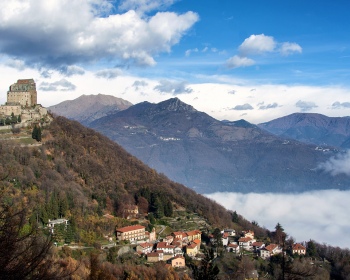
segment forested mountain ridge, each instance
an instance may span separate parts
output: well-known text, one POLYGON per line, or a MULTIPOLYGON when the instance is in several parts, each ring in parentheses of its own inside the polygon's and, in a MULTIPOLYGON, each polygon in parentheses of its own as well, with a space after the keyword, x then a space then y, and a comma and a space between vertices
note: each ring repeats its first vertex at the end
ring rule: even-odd
POLYGON ((145 102, 134 105, 127 109, 96 120, 88 125, 118 143, 129 152, 157 171, 165 174, 174 181, 180 182, 194 189, 200 193, 207 193, 228 191, 235 192, 301 192, 307 190, 311 190, 335 188, 345 189, 349 187, 350 178, 342 174, 334 176, 318 168, 319 164, 323 163, 336 154, 337 149, 319 150, 313 145, 291 140, 287 141, 243 120, 233 122, 217 120, 206 114, 195 109, 177 98, 173 98, 156 104, 145 102))
MULTIPOLYGON (((51 247, 49 242, 45 241, 36 225, 45 226, 48 220, 63 217, 70 220, 64 237, 55 227, 54 238, 63 240, 68 243, 73 242, 91 245, 104 236, 114 232, 115 227, 129 225, 130 221, 122 218, 121 211, 126 204, 138 204, 141 211, 147 211, 150 205, 155 216, 170 215, 175 216, 177 208, 185 209, 187 213, 195 212, 207 219, 211 227, 233 227, 239 232, 243 229, 254 230, 256 236, 270 242, 276 238, 275 234, 247 221, 236 213, 231 213, 216 203, 179 184, 173 182, 148 167, 106 137, 73 121, 58 116, 48 127, 43 129, 42 146, 33 146, 21 147, 9 141, 0 141, 0 182, 1 190, 0 219, 1 223, 0 232, 1 256, 0 277, 10 272, 16 276, 8 279, 53 279, 57 277, 64 279, 144 279, 192 279, 185 273, 168 269, 161 263, 151 266, 144 265, 144 258, 116 257, 114 251, 101 252, 100 248, 87 256, 82 252, 74 252, 65 246, 58 251, 51 247), (42 257, 32 266, 27 267, 28 261, 38 254, 42 257), (152 193, 158 202, 154 204, 148 200, 147 194, 152 193), (112 221, 103 217, 104 212, 114 214, 112 221), (173 206, 174 214, 165 209, 168 202, 173 206), (16 262, 11 261, 12 256, 16 256, 16 262), (32 252, 24 254, 23 249, 32 252)), ((220 268, 220 277, 214 279, 227 279, 228 274, 233 279, 240 279, 243 269, 254 269, 254 260, 247 257, 234 258, 229 254, 222 253, 216 260, 220 268)), ((348 251, 337 251, 335 256, 331 247, 320 247, 314 254, 341 262, 334 271, 344 276, 348 251)), ((259 269, 280 272, 280 258, 271 263, 273 270, 260 264, 259 269)), ((327 269, 316 269, 327 276, 327 269)))

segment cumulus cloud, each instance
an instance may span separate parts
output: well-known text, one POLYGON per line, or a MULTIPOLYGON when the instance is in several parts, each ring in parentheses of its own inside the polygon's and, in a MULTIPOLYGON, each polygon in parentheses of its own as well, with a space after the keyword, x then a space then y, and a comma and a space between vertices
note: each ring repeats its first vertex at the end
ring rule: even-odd
POLYGON ((350 150, 347 151, 339 154, 333 157, 332 157, 327 161, 319 165, 319 169, 321 169, 327 172, 328 172, 334 176, 336 175, 343 174, 350 176, 350 150))
POLYGON ((140 87, 144 87, 148 85, 148 83, 144 81, 140 80, 136 80, 133 84, 132 86, 136 89, 134 90, 139 90, 140 87))
POLYGON ((187 94, 192 92, 193 91, 191 88, 187 87, 187 82, 183 81, 177 81, 161 80, 159 83, 159 85, 155 86, 154 89, 162 93, 170 93, 174 95, 183 94, 187 94))
POLYGON ((61 79, 61 80, 54 82, 51 83, 47 82, 42 82, 39 87, 40 90, 45 91, 74 91, 76 88, 76 86, 67 80, 65 79, 61 79))
POLYGON ((350 108, 350 102, 345 102, 341 103, 337 101, 332 104, 332 109, 339 109, 346 108, 350 108))
MULTIPOLYGON (((57 68, 63 65, 72 65, 82 62, 86 63, 106 59, 118 62, 149 66, 155 64, 154 56, 163 52, 170 52, 173 45, 177 44, 184 35, 199 19, 197 14, 189 11, 183 14, 179 14, 172 12, 159 12, 152 16, 144 17, 133 10, 118 14, 111 9, 110 1, 104 0, 97 1, 93 0, 86 1, 76 0, 39 0, 35 1, 29 0, 9 0, 0 2, 0 53, 10 57, 23 60, 28 65, 41 67, 57 68)), ((157 1, 133 1, 136 3, 141 3, 140 8, 157 1)), ((122 3, 131 3, 132 1, 125 1, 122 3)), ((125 4, 125 8, 129 5, 125 4)))
POLYGON ((318 106, 313 102, 308 102, 299 100, 295 105, 296 107, 300 108, 302 112, 304 112, 312 110, 313 108, 317 108, 318 106))
POLYGON ((118 69, 103 69, 105 70, 101 70, 95 73, 95 76, 99 78, 112 79, 113 79, 123 74, 122 70, 118 69))
POLYGON ((278 107, 278 105, 275 101, 274 103, 265 105, 263 104, 260 105, 259 108, 261 110, 273 109, 278 107))
POLYGON ((230 110, 252 110, 254 109, 250 104, 246 103, 242 105, 237 105, 230 110))
POLYGON ((249 58, 236 55, 227 60, 226 63, 227 67, 233 69, 231 68, 245 67, 250 66, 255 64, 255 62, 254 60, 249 58))
POLYGON ((263 34, 259 34, 261 35, 252 35, 244 40, 244 41, 239 47, 239 52, 245 56, 250 55, 261 54, 267 52, 273 52, 277 44, 272 36, 267 36, 263 34))
POLYGON ((302 50, 301 46, 296 43, 285 42, 284 44, 283 42, 280 48, 280 53, 285 56, 287 56, 293 53, 301 53, 302 51, 302 50))
POLYGON ((350 191, 327 190, 323 191, 316 191, 293 194, 265 193, 261 194, 257 193, 241 194, 243 193, 216 193, 205 195, 218 202, 228 209, 236 211, 250 221, 256 220, 260 225, 272 230, 279 221, 288 234, 294 237, 299 242, 306 241, 313 239, 321 243, 325 242, 331 245, 350 248, 350 240, 342 233, 350 231, 347 214, 350 210, 350 205, 348 202, 350 199, 350 191), (257 203, 262 201, 265 203, 257 203))
POLYGON ((119 5, 119 9, 123 11, 134 10, 142 14, 145 13, 156 10, 161 10, 165 9, 170 6, 176 1, 174 0, 125 0, 120 2, 122 3, 119 5))
POLYGON ((248 57, 252 56, 261 55, 267 53, 277 52, 284 56, 287 56, 294 53, 302 53, 302 47, 296 43, 286 42, 278 43, 273 37, 262 34, 257 35, 253 34, 244 40, 242 44, 238 47, 239 54, 232 57, 226 61, 226 65, 230 68, 245 67, 253 65, 257 63, 252 59, 248 57))

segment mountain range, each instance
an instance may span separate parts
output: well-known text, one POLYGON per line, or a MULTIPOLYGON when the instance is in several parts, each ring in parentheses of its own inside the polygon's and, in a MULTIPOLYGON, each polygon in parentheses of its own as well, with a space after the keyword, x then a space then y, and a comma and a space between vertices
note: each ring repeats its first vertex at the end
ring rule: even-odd
MULTIPOLYGON (((144 102, 131 106, 126 109, 118 109, 92 121, 86 116, 82 123, 100 132, 119 144, 129 152, 157 171, 163 173, 171 179, 186 185, 200 193, 207 193, 227 191, 238 192, 296 192, 310 190, 335 188, 340 189, 348 189, 350 178, 344 174, 332 175, 319 168, 320 164, 327 161, 339 151, 335 148, 318 148, 314 145, 280 137, 244 120, 232 121, 219 121, 176 98, 173 98, 156 104, 144 102)), ((64 111, 59 110, 61 104, 48 108, 55 113, 69 117, 64 111)), ((84 112, 82 99, 86 97, 80 99, 80 108, 84 112)), ((69 109, 69 102, 64 104, 69 109)), ((99 114, 95 111, 94 116, 99 114)))
POLYGON ((324 115, 313 113, 296 113, 257 125, 261 128, 279 136, 297 140, 302 142, 315 144, 318 145, 325 145, 343 148, 350 149, 350 117, 328 117, 324 115))

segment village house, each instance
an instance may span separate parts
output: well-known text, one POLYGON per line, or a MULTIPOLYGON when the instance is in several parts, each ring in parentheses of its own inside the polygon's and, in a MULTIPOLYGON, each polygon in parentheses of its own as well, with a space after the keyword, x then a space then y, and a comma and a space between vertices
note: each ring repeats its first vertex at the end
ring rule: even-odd
POLYGON ((253 239, 254 239, 254 231, 248 230, 249 231, 244 231, 242 232, 244 237, 246 238, 249 237, 253 239))
POLYGON ((254 252, 258 252, 260 250, 265 247, 265 243, 261 242, 253 242, 252 245, 254 252))
POLYGON ((177 256, 172 259, 171 260, 171 266, 174 267, 178 268, 180 267, 184 267, 186 266, 185 259, 183 256, 177 256))
POLYGON ((156 249, 158 251, 163 251, 164 254, 169 254, 174 255, 175 246, 171 245, 169 245, 165 242, 159 242, 158 244, 157 242, 156 249))
POLYGON ((192 257, 196 256, 198 252, 198 248, 196 244, 195 243, 191 243, 191 244, 186 246, 186 252, 188 256, 192 257))
POLYGON ((296 243, 298 244, 293 244, 292 249, 292 253, 294 254, 305 255, 306 253, 306 248, 300 244, 296 243))
POLYGON ((223 233, 226 233, 228 237, 235 237, 236 233, 234 229, 225 229, 224 228, 223 233))
POLYGON ((68 224, 68 220, 63 218, 59 219, 53 220, 51 220, 49 218, 47 226, 48 227, 50 232, 53 233, 54 233, 54 229, 55 225, 57 225, 64 224, 66 228, 68 224))
POLYGON ((152 252, 153 248, 153 244, 152 243, 144 242, 146 243, 141 243, 137 245, 136 250, 137 253, 142 254, 147 254, 152 252))
POLYGON ((266 259, 270 258, 272 256, 277 254, 282 253, 282 249, 279 245, 275 244, 271 244, 263 248, 259 251, 260 255, 261 258, 266 259))
MULTIPOLYGON (((229 242, 229 234, 227 232, 223 232, 222 238, 222 242, 223 246, 227 246, 229 242)), ((215 242, 215 239, 212 240, 215 242)))
POLYGON ((163 261, 163 251, 155 251, 157 252, 152 252, 147 254, 146 257, 147 255, 147 261, 150 262, 156 262, 163 261))
POLYGON ((122 241, 126 240, 130 241, 143 240, 146 238, 145 231, 145 227, 141 225, 134 225, 132 226, 128 226, 116 229, 116 236, 117 240, 122 241))
POLYGON ((226 248, 227 252, 232 252, 238 254, 240 252, 240 248, 238 244, 236 243, 231 243, 227 245, 226 248))
POLYGON ((239 246, 243 249, 248 251, 252 251, 253 249, 253 248, 252 244, 257 241, 256 240, 250 237, 241 237, 238 241, 239 246))
POLYGON ((123 213, 124 211, 124 216, 126 219, 130 219, 137 218, 139 213, 138 208, 138 206, 136 205, 126 205, 124 208, 123 213))
POLYGON ((196 239, 202 240, 201 239, 201 233, 202 235, 201 231, 197 230, 193 230, 193 231, 186 232, 188 242, 191 242, 195 240, 196 239))

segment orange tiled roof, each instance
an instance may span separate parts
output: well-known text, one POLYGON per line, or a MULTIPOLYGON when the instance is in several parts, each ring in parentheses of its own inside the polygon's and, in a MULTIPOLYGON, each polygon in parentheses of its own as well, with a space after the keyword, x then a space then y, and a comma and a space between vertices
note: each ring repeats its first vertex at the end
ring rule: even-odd
POLYGON ((306 250, 306 248, 300 244, 294 244, 292 247, 293 250, 306 250))
POLYGON ((252 240, 252 238, 248 237, 242 237, 237 241, 242 242, 248 242, 252 240))
POLYGON ((145 227, 140 225, 131 225, 133 226, 128 226, 116 229, 117 232, 127 232, 140 229, 145 229, 145 227))
POLYGON ((269 251, 272 251, 277 247, 279 246, 276 244, 271 244, 265 247, 265 249, 269 251))

